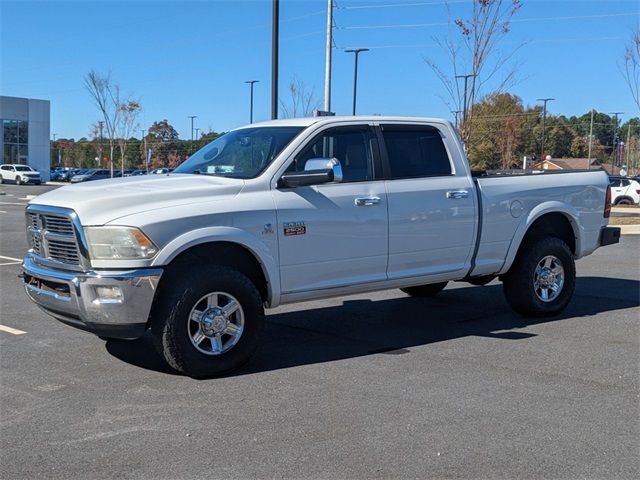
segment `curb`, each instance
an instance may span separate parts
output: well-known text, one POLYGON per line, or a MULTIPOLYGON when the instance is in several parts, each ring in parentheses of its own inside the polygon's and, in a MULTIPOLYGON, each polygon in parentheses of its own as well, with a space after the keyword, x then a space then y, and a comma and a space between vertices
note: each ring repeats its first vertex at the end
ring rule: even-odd
POLYGON ((624 235, 640 235, 640 224, 636 225, 613 225, 621 228, 621 234, 624 235))

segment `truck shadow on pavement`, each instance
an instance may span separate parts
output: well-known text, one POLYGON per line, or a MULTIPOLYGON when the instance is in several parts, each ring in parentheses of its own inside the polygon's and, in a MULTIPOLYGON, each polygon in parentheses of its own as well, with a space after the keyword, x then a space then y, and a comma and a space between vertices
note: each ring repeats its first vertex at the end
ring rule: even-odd
MULTIPOLYGON (((346 300, 341 305, 315 308, 313 303, 301 305, 301 310, 268 314, 261 346, 248 364, 229 376, 242 375, 377 354, 398 355, 410 353, 412 347, 470 336, 479 336, 507 340, 525 341, 537 335, 519 330, 532 325, 591 316, 607 312, 640 306, 640 281, 599 277, 578 277, 574 299, 560 316, 540 319, 524 318, 512 312, 504 299, 501 284, 497 283, 482 287, 454 287, 462 284, 453 284, 436 297, 426 299, 404 296, 374 301, 366 299, 346 300)), ((147 369, 169 373, 174 373, 157 354, 148 334, 136 341, 107 341, 106 346, 109 353, 122 361, 147 369)))

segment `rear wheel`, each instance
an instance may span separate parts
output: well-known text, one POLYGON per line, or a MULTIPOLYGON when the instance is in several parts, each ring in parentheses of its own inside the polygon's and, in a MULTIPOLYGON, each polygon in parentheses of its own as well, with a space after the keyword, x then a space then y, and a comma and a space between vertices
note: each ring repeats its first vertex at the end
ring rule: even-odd
POLYGON ((248 360, 258 345, 264 321, 264 311, 261 297, 256 286, 245 276, 229 267, 205 266, 184 266, 177 272, 168 272, 170 276, 161 290, 154 306, 151 329, 155 345, 159 353, 172 368, 195 378, 201 378, 221 375, 238 368, 248 360))
POLYGON ((532 239, 523 245, 510 270, 503 278, 503 287, 506 299, 512 309, 524 316, 535 317, 543 317, 556 315, 566 308, 572 297, 575 287, 575 263, 571 252, 567 244, 558 238, 549 237, 545 238, 532 239))
POLYGON ((441 282, 437 283, 430 284, 411 287, 401 288, 400 290, 409 295, 415 297, 431 297, 436 295, 444 289, 449 282, 441 282))
POLYGON ((627 198, 622 198, 624 199, 621 199, 616 202, 616 205, 631 205, 633 204, 632 200, 627 198))
POLYGON ((0 174, 0 184, 3 184, 4 182, 4 180, 2 176, 0 174))

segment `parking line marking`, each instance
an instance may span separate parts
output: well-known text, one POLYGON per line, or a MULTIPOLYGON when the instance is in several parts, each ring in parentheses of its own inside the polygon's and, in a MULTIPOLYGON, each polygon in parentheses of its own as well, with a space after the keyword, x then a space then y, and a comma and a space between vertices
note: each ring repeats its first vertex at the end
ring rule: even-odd
POLYGON ((2 331, 16 335, 20 335, 28 333, 27 332, 9 327, 2 325, 0 325, 0 331, 2 331))
POLYGON ((0 263, 0 266, 15 265, 17 265, 21 263, 22 262, 8 262, 6 263, 0 263))
POLYGON ((5 260, 9 260, 15 262, 20 262, 23 260, 21 259, 12 257, 4 256, 0 255, 0 259, 5 260))
POLYGON ((0 202, 0 205, 14 205, 23 206, 28 204, 26 203, 21 203, 13 202, 15 203, 5 202, 0 202))

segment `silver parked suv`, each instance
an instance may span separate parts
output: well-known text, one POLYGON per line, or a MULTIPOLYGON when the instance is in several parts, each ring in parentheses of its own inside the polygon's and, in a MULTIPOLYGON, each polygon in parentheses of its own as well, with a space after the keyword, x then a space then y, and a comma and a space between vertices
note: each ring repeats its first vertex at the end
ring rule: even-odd
POLYGON ((42 182, 40 173, 27 165, 19 164, 4 164, 0 166, 0 185, 6 181, 11 181, 18 185, 30 183, 38 185, 42 182))

